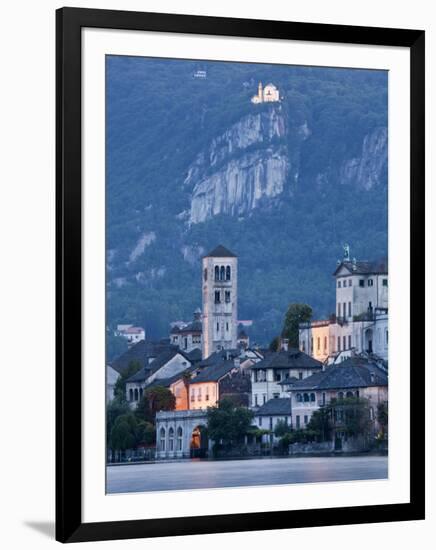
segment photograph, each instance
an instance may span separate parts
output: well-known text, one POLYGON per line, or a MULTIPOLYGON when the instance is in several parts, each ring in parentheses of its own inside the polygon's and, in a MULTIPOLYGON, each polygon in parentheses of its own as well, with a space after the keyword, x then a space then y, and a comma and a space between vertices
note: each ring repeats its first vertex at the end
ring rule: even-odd
POLYGON ((106 494, 177 491, 388 479, 389 406, 388 131, 389 70, 347 68, 105 54, 105 245, 106 363, 95 367, 106 370, 106 494))

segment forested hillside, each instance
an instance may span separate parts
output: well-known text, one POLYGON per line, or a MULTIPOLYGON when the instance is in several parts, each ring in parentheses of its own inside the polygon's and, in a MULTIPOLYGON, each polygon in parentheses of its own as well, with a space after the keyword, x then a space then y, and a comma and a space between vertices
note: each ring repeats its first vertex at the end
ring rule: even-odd
POLYGON ((209 62, 205 63, 137 58, 107 57, 107 268, 108 326, 126 322, 145 326, 149 337, 166 337, 170 320, 190 319, 195 308, 201 305, 201 256, 220 243, 239 256, 239 319, 254 319, 250 338, 265 345, 279 331, 288 302, 308 302, 319 317, 334 311, 334 288, 332 274, 345 242, 351 245, 351 255, 363 260, 387 256, 387 76, 386 72, 209 62), (276 84, 282 96, 281 103, 254 105, 250 102, 259 82, 276 84), (207 78, 193 78, 198 68, 207 72, 207 78))

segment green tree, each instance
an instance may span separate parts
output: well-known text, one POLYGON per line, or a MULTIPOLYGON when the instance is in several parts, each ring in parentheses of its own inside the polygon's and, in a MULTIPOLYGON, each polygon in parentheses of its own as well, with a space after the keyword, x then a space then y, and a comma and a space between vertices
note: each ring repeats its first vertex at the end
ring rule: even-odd
POLYGON ((126 383, 127 379, 137 373, 141 368, 141 363, 136 360, 131 360, 126 369, 122 373, 118 379, 114 387, 114 399, 122 402, 127 401, 126 396, 126 383))
POLYGON ((269 350, 275 352, 276 352, 279 350, 280 346, 280 338, 281 337, 277 336, 273 338, 269 345, 269 350))
POLYGON ((369 435, 372 426, 372 422, 370 416, 370 407, 367 399, 362 398, 350 397, 351 398, 337 399, 331 404, 333 421, 336 426, 340 425, 350 436, 361 436, 365 437, 369 435))
POLYGON ((249 430, 253 416, 253 412, 244 407, 239 406, 235 406, 231 400, 225 398, 220 401, 216 407, 212 407, 207 409, 208 427, 208 433, 210 438, 216 443, 221 441, 225 444, 229 445, 241 442, 249 430))
POLYGON ((130 413, 130 409, 127 402, 115 399, 107 404, 106 413, 106 427, 107 443, 110 448, 111 446, 111 432, 117 418, 123 415, 130 413))
POLYGON ((117 417, 112 428, 110 436, 110 447, 116 451, 123 451, 134 448, 136 446, 138 437, 137 430, 137 422, 133 414, 129 413, 117 417))
POLYGON ((293 303, 289 305, 285 318, 282 333, 282 338, 287 338, 291 347, 299 348, 299 324, 310 321, 313 313, 312 309, 308 304, 293 303))
POLYGON ((135 410, 135 414, 138 419, 155 424, 155 417, 157 412, 165 410, 166 411, 175 409, 176 401, 175 397, 169 389, 162 386, 155 386, 145 390, 135 410))
POLYGON ((322 407, 315 411, 314 411, 306 428, 317 434, 317 439, 322 442, 330 440, 332 432, 331 414, 331 410, 326 407, 322 407))
POLYGON ((290 425, 286 422, 282 420, 278 420, 275 426, 274 433, 275 437, 281 438, 291 433, 292 429, 290 425))
POLYGON ((378 403, 377 410, 377 419, 380 426, 380 430, 379 437, 381 439, 385 439, 387 435, 388 431, 388 402, 378 403))

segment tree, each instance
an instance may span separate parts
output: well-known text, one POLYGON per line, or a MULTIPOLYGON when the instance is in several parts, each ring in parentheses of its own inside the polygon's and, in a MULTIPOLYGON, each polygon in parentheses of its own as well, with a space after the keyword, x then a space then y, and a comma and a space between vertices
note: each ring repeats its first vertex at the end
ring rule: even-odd
POLYGON ((314 411, 306 428, 317 434, 317 439, 322 442, 330 440, 332 431, 331 414, 331 410, 326 407, 322 407, 315 411, 314 411))
POLYGON ((110 447, 116 451, 123 451, 136 447, 138 435, 137 432, 137 422, 133 414, 129 413, 117 417, 116 419, 110 435, 110 447))
POLYGON ((281 438, 292 432, 292 429, 290 425, 286 422, 282 420, 278 420, 275 426, 274 433, 275 437, 281 438))
POLYGON ((299 324, 310 321, 313 313, 312 309, 308 304, 293 303, 289 305, 285 318, 282 333, 282 338, 288 339, 290 347, 299 348, 299 324))
POLYGON ((121 401, 127 401, 126 396, 126 380, 135 374, 142 368, 140 362, 136 360, 131 360, 126 369, 122 373, 117 380, 114 387, 114 399, 121 401))
POLYGON ((385 439, 387 435, 388 429, 388 402, 378 403, 377 410, 377 419, 380 426, 380 430, 379 437, 381 439, 385 439))
POLYGON ((166 411, 175 409, 176 401, 175 397, 169 389, 162 386, 155 386, 145 390, 135 410, 135 414, 138 419, 155 424, 155 417, 157 412, 165 410, 166 411))
POLYGON ((222 442, 229 445, 241 442, 249 430, 253 416, 253 412, 244 407, 239 406, 235 406, 231 400, 225 398, 218 403, 218 406, 209 408, 207 412, 208 424, 208 432, 209 436, 215 443, 222 442))
POLYGON ((277 336, 273 338, 274 339, 270 342, 269 347, 270 351, 276 352, 279 350, 280 346, 280 338, 281 337, 277 336))
POLYGON ((336 427, 339 423, 349 436, 368 436, 372 426, 372 422, 370 416, 370 407, 367 399, 362 398, 350 397, 351 398, 337 399, 331 404, 333 421, 336 427))
POLYGON ((107 404, 106 413, 106 425, 107 445, 111 448, 110 440, 111 438, 111 432, 117 418, 123 415, 130 413, 130 409, 127 402, 115 399, 107 404))

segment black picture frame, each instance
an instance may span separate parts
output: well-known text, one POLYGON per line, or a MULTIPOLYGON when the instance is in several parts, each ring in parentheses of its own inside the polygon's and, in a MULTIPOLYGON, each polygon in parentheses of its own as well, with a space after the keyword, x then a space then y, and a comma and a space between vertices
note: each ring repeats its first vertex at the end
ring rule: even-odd
POLYGON ((56 110, 57 250, 56 273, 57 323, 56 438, 56 540, 63 542, 89 541, 259 530, 333 525, 400 521, 424 519, 424 431, 424 358, 423 329, 425 296, 422 265, 424 261, 424 123, 425 84, 424 78, 425 31, 414 30, 225 18, 72 8, 61 8, 56 12, 56 110), (410 161, 411 219, 411 299, 410 364, 411 441, 410 450, 410 503, 396 504, 207 516, 90 523, 82 523, 81 412, 81 375, 80 371, 82 347, 80 331, 82 320, 82 263, 81 116, 81 54, 82 46, 81 31, 83 27, 262 38, 404 47, 410 49, 411 73, 410 79, 411 135, 410 161))

